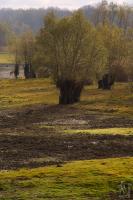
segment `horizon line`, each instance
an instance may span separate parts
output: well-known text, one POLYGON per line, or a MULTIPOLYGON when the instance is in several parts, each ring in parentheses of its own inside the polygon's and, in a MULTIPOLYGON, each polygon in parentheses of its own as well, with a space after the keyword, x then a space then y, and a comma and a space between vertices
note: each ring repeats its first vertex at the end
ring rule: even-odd
MULTIPOLYGON (((21 10, 21 9, 25 10, 36 9, 34 10, 45 9, 43 10, 48 9, 54 9, 65 10, 72 11, 80 9, 86 7, 90 7, 94 8, 100 3, 97 3, 93 4, 89 4, 75 8, 70 8, 57 6, 53 6, 39 7, 0 7, 0 10, 5 10, 3 9, 7 10, 5 9, 9 10, 7 9, 14 10, 21 10)), ((128 3, 123 3, 119 4, 117 3, 113 3, 116 5, 122 5, 120 6, 124 5, 122 6, 126 5, 132 7, 133 5, 128 3)))

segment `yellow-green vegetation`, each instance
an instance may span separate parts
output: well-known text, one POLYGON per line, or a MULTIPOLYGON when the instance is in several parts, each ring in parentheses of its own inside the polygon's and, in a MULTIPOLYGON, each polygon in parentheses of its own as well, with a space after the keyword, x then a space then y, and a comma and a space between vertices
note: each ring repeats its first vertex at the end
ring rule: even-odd
POLYGON ((109 128, 105 129, 95 129, 79 130, 65 130, 64 132, 68 134, 89 134, 104 135, 102 134, 109 135, 133 135, 133 128, 109 128))
POLYGON ((0 199, 3 200, 19 200, 17 199, 26 200, 33 199, 37 200, 48 199, 58 199, 69 200, 67 199, 81 200, 92 199, 90 200, 103 199, 108 199, 107 195, 111 192, 117 192, 119 191, 118 187, 122 180, 123 181, 133 183, 133 158, 117 158, 113 159, 108 159, 85 161, 79 161, 65 164, 61 167, 57 167, 55 166, 43 168, 33 169, 23 169, 16 171, 0 171, 0 199))
POLYGON ((19 107, 28 105, 39 104, 56 104, 58 101, 58 95, 54 85, 50 82, 52 81, 48 79, 40 79, 28 80, 20 79, 18 80, 1 80, 0 83, 0 108, 4 108, 19 107))
MULTIPOLYGON (((28 105, 39 104, 58 104, 58 92, 55 86, 50 79, 39 79, 29 80, 19 79, 17 80, 0 80, 0 108, 4 108, 19 107, 28 105)), ((81 97, 81 102, 77 104, 73 105, 76 107, 89 112, 97 112, 102 113, 104 112, 110 114, 115 114, 127 116, 133 116, 133 93, 131 93, 128 84, 116 84, 112 90, 111 91, 107 91, 99 90, 94 86, 89 86, 85 87, 81 97)))
POLYGON ((14 59, 14 55, 10 53, 5 52, 1 52, 0 55, 0 64, 9 64, 13 63, 14 59))
POLYGON ((96 86, 90 86, 86 87, 81 98, 81 102, 79 105, 80 108, 83 109, 90 111, 98 112, 103 113, 101 112, 106 112, 109 114, 113 113, 116 114, 120 115, 122 114, 125 116, 133 116, 133 95, 132 91, 131 91, 128 83, 116 83, 112 89, 112 90, 109 91, 105 90, 100 90, 96 89, 96 86))

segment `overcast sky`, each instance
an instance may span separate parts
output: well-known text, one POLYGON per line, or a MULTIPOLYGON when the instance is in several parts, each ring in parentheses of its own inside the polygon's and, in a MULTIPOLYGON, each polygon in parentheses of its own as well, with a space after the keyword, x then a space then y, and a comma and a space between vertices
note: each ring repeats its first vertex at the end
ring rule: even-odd
MULTIPOLYGON (((99 0, 0 0, 0 8, 8 7, 13 8, 30 8, 30 7, 34 8, 38 8, 43 7, 43 8, 50 7, 56 7, 72 9, 78 8, 82 6, 92 4, 90 5, 95 4, 99 2, 99 0)), ((133 4, 133 0, 109 0, 109 2, 112 1, 118 3, 122 3, 120 4, 126 3, 133 4)))

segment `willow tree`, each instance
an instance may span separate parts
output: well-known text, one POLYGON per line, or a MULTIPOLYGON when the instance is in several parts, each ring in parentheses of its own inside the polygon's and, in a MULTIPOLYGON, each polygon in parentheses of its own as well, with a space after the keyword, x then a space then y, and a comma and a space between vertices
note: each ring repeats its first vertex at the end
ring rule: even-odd
POLYGON ((10 50, 14 55, 15 68, 14 73, 17 79, 17 75, 19 72, 19 66, 20 64, 24 64, 24 72, 25 78, 35 78, 35 73, 33 67, 33 60, 35 49, 35 39, 31 31, 30 30, 24 33, 19 36, 14 36, 11 41, 9 47, 10 50))
POLYGON ((53 13, 49 13, 45 18, 45 22, 37 39, 39 48, 40 54, 44 61, 44 65, 50 67, 52 76, 60 92, 59 103, 62 104, 71 104, 79 101, 80 97, 84 84, 84 83, 87 78, 92 76, 95 70, 94 70, 98 63, 103 62, 104 53, 103 47, 99 41, 97 36, 96 31, 92 25, 88 21, 80 11, 76 11, 78 12, 74 12, 72 16, 59 19, 55 17, 53 13))
POLYGON ((109 74, 113 74, 117 78, 121 72, 125 67, 125 66, 127 63, 129 51, 129 47, 126 35, 125 34, 124 30, 116 26, 108 24, 103 25, 105 26, 99 26, 97 29, 102 38, 104 45, 107 50, 108 54, 107 65, 107 71, 109 74))
POLYGON ((13 60, 12 60, 15 65, 14 64, 14 69, 11 73, 11 74, 14 73, 15 78, 18 78, 20 69, 21 58, 21 54, 20 49, 21 42, 20 38, 14 35, 12 35, 12 39, 9 41, 8 48, 10 52, 14 55, 13 60))
POLYGON ((34 78, 36 77, 33 67, 33 63, 32 63, 34 55, 35 47, 35 42, 34 37, 31 31, 26 31, 28 32, 23 33, 20 38, 20 49, 21 59, 24 64, 24 72, 25 78, 34 78))
POLYGON ((131 84, 132 90, 133 92, 133 28, 130 28, 126 33, 126 37, 128 48, 128 55, 126 64, 125 68, 128 74, 128 80, 131 84))

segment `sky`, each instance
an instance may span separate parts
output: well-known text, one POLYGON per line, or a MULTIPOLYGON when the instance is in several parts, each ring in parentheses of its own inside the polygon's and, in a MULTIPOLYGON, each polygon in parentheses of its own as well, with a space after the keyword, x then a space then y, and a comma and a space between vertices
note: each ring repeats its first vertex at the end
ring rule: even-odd
MULTIPOLYGON (((15 8, 13 9, 20 8, 41 8, 54 7, 65 8, 72 9, 76 9, 83 6, 87 5, 91 5, 96 4, 101 1, 99 0, 0 0, 0 8, 15 8)), ((127 3, 133 5, 133 0, 108 0, 109 2, 112 1, 119 4, 127 3)))

